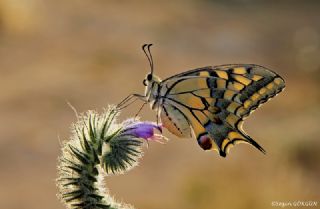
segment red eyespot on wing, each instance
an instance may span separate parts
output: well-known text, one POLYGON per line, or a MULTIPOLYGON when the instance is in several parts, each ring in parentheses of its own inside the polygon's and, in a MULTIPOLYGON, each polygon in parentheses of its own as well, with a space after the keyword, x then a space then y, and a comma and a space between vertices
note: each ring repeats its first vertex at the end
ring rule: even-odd
POLYGON ((207 135, 205 135, 201 136, 198 140, 198 143, 202 149, 206 150, 210 150, 212 147, 212 142, 211 138, 207 135))

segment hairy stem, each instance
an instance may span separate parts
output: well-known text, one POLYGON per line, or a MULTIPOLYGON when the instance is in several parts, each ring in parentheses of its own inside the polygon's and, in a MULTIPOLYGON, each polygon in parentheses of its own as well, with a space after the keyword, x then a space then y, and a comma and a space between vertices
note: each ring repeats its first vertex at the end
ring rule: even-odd
POLYGON ((57 185, 59 190, 58 195, 68 208, 73 209, 122 209, 133 208, 132 206, 121 203, 117 203, 109 194, 107 190, 103 185, 103 177, 108 174, 118 174, 126 172, 137 164, 137 161, 142 155, 141 147, 142 143, 141 139, 126 133, 128 127, 124 124, 116 124, 116 118, 119 112, 115 107, 108 107, 110 108, 100 115, 95 112, 90 111, 78 118, 78 122, 72 126, 72 135, 70 140, 64 143, 62 150, 62 154, 59 159, 58 166, 58 172, 57 185))

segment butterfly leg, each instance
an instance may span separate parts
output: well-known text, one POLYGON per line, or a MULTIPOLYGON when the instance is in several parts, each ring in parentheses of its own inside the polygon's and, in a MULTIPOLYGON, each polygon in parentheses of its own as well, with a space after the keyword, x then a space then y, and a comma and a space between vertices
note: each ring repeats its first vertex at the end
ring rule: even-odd
POLYGON ((159 118, 160 114, 160 102, 158 102, 157 109, 156 119, 157 121, 157 125, 159 125, 159 122, 160 118, 159 120, 160 116, 159 118))
POLYGON ((144 102, 138 111, 135 115, 134 118, 138 118, 137 117, 143 108, 147 103, 148 102, 144 102))
POLYGON ((135 94, 130 94, 119 103, 118 103, 116 107, 117 107, 117 109, 121 110, 127 107, 139 99, 146 102, 146 97, 145 95, 135 94))

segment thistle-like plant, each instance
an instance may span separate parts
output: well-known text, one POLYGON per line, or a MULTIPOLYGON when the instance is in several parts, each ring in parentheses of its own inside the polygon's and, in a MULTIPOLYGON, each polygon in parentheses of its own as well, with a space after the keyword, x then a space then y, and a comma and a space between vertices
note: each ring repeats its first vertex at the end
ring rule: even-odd
POLYGON ((139 157, 142 157, 142 149, 143 140, 153 140, 158 141, 163 138, 161 134, 155 134, 154 130, 162 131, 160 126, 151 122, 141 122, 135 119, 129 119, 121 123, 115 122, 120 111, 115 107, 111 106, 100 115, 93 111, 89 111, 79 117, 77 122, 72 127, 72 134, 71 139, 63 144, 62 153, 58 161, 58 176, 57 181, 58 191, 58 196, 65 204, 67 208, 74 209, 122 209, 133 208, 133 206, 116 202, 109 194, 102 181, 104 176, 110 174, 120 174, 125 172, 137 165, 139 157))

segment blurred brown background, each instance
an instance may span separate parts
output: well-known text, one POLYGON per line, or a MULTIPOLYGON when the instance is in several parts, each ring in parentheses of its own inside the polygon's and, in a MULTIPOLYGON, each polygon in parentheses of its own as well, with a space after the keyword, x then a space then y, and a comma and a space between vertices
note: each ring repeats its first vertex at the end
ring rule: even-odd
MULTIPOLYGON (((284 92, 258 110, 246 121, 245 130, 267 150, 267 155, 263 155, 249 145, 237 145, 225 159, 212 152, 203 152, 194 140, 188 139, 180 140, 165 132, 172 139, 165 145, 152 143, 137 167, 125 175, 108 177, 106 183, 115 197, 140 209, 192 209, 233 208, 237 209, 256 208, 272 208, 271 201, 320 200, 320 147, 319 134, 320 112, 319 108, 320 66, 320 2, 308 0, 302 1, 287 0, 277 1, 248 0, 212 1, 207 0, 137 1, 117 1, 97 0, 93 1, 63 0, 0 0, 0 7, 0 209, 61 209, 65 207, 57 200, 55 183, 57 158, 60 154, 59 136, 62 140, 68 139, 70 124, 75 121, 75 115, 65 101, 71 102, 81 113, 91 108, 100 111, 109 104, 115 104, 131 92, 143 92, 142 80, 148 70, 148 64, 140 48, 143 43, 154 43, 153 52, 156 73, 163 78, 187 70, 202 66, 232 63, 256 63, 273 69, 285 78, 287 86, 284 92)), ((155 120, 155 113, 146 108, 142 113, 143 120, 155 120)), ((134 114, 138 108, 138 104, 124 111, 121 120, 134 114)))

